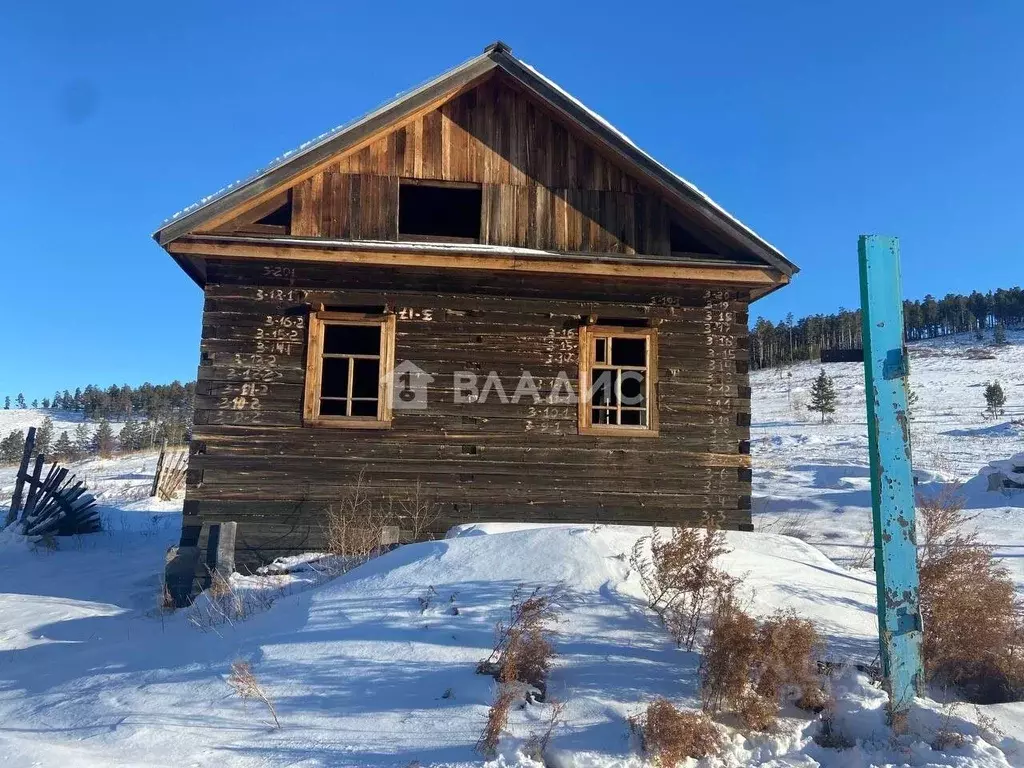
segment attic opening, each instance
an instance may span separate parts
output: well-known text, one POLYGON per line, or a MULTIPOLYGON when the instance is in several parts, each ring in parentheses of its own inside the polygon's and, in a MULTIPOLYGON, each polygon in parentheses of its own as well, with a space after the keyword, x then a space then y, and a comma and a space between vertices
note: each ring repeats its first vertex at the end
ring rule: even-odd
POLYGON ((681 254, 690 253, 695 254, 718 255, 714 249, 708 246, 696 237, 687 229, 677 221, 673 220, 670 224, 670 251, 674 254, 680 253, 681 254))
POLYGON ((425 183, 403 179, 399 182, 399 205, 398 230, 400 239, 423 240, 450 242, 479 242, 480 236, 482 201, 482 189, 479 184, 425 183))
POLYGON ((272 198, 239 217, 219 227, 217 231, 222 231, 249 234, 278 235, 289 235, 291 230, 292 208, 292 193, 288 191, 272 198))

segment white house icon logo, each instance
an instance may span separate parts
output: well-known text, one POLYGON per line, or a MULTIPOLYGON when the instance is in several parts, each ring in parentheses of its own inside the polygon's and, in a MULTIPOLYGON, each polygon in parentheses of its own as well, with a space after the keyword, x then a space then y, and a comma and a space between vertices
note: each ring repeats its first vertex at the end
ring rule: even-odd
POLYGON ((411 361, 405 360, 395 367, 392 372, 393 409, 425 410, 428 406, 427 387, 435 378, 411 361))

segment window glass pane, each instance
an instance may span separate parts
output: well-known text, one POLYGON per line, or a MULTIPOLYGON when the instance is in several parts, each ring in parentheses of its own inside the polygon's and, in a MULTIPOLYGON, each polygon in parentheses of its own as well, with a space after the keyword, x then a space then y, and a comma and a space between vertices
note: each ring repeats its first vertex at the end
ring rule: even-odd
POLYGON ((607 343, 605 338, 597 338, 595 341, 595 356, 594 361, 597 363, 608 363, 606 349, 607 343))
POLYGON ((646 366, 646 338, 612 338, 612 358, 611 363, 615 365, 646 366))
POLYGON ((614 410, 594 408, 596 409, 592 409, 592 424, 615 424, 616 413, 614 410))
POLYGON ((353 398, 376 397, 378 393, 380 360, 353 359, 354 367, 353 392, 353 398))
POLYGON ((623 410, 621 413, 621 424, 631 426, 642 426, 646 424, 645 412, 640 410, 623 410))
POLYGON ((357 326, 353 325, 337 325, 325 324, 324 329, 324 353, 331 354, 363 354, 378 355, 380 351, 380 337, 381 329, 380 325, 357 326))
POLYGON ((378 410, 378 400, 353 400, 352 405, 352 416, 376 417, 378 410))
POLYGON ((343 399, 341 400, 321 400, 320 405, 320 414, 327 416, 343 416, 347 415, 346 407, 347 401, 343 399))
POLYGON ((591 369, 591 402, 595 405, 612 405, 616 404, 615 380, 615 372, 607 369, 591 369))
POLYGON ((321 397, 347 397, 349 359, 344 358, 323 358, 321 397))
POLYGON ((644 378, 645 372, 642 370, 633 370, 627 369, 620 372, 620 389, 623 405, 630 406, 639 406, 644 405, 645 397, 645 385, 644 378))

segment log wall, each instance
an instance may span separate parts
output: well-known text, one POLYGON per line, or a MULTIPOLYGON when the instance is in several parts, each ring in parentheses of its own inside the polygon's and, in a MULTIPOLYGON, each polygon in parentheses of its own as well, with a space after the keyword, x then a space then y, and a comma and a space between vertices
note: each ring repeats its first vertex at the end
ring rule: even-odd
POLYGON ((361 474, 374 492, 404 495, 418 487, 441 507, 438 532, 457 522, 520 520, 679 524, 698 521, 705 511, 723 515, 729 528, 750 525, 749 391, 746 294, 732 290, 702 290, 640 281, 612 286, 598 280, 467 272, 454 275, 431 270, 210 261, 205 303, 194 434, 186 498, 185 544, 200 522, 237 520, 240 563, 252 565, 283 554, 320 548, 324 506, 344 494, 361 474), (330 309, 385 310, 397 314, 396 364, 409 359, 435 377, 429 386, 427 410, 396 410, 390 431, 303 427, 302 422, 307 311, 310 303, 322 303, 330 309), (577 406, 522 402, 455 403, 453 381, 455 371, 473 371, 483 380, 493 370, 511 396, 523 370, 530 372, 545 395, 559 371, 578 381, 578 327, 591 314, 602 322, 657 322, 660 432, 657 437, 601 437, 577 434, 577 406))

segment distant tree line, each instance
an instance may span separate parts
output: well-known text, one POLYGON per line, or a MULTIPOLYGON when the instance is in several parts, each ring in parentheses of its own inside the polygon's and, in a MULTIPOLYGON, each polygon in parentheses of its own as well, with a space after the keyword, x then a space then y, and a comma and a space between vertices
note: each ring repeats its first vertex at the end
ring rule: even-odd
MULTIPOLYGON (((1024 323, 1024 291, 1019 287, 989 291, 985 294, 975 291, 969 295, 948 294, 940 300, 928 294, 922 300, 904 301, 905 338, 909 341, 933 338, 972 331, 982 337, 987 330, 992 330, 994 343, 1005 343, 1005 327, 1024 323)), ((837 313, 812 315, 795 320, 792 313, 776 325, 760 316, 751 330, 750 362, 753 368, 766 368, 819 358, 822 350, 856 349, 863 346, 860 310, 848 310, 841 308, 837 313)))
MULTIPOLYGON (((195 384, 175 381, 168 385, 114 386, 103 389, 93 385, 76 389, 73 394, 68 390, 56 393, 53 399, 43 398, 43 408, 50 410, 80 412, 84 418, 71 432, 63 431, 56 436, 52 419, 48 414, 36 434, 36 452, 58 461, 76 461, 95 455, 106 456, 156 447, 166 440, 169 445, 187 444, 191 434, 195 384), (121 429, 116 432, 110 421, 123 422, 121 429)), ((0 440, 0 464, 15 463, 21 459, 25 438, 24 430, 14 430, 0 440)), ((16 401, 18 408, 27 408, 23 395, 19 394, 16 401)), ((5 398, 5 408, 10 409, 10 396, 5 398)))
MULTIPOLYGON (((42 398, 41 407, 45 409, 80 412, 88 419, 105 418, 122 422, 131 416, 141 419, 157 420, 176 412, 193 410, 195 382, 183 383, 176 380, 168 384, 155 385, 147 382, 137 387, 112 385, 106 388, 91 385, 71 391, 67 389, 55 391, 53 398, 42 398)), ((19 393, 14 402, 17 408, 28 408, 24 394, 19 393)), ((4 409, 11 409, 11 397, 5 396, 4 409)), ((39 400, 34 400, 31 407, 40 408, 39 400)))

